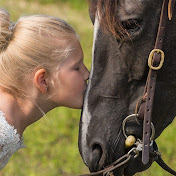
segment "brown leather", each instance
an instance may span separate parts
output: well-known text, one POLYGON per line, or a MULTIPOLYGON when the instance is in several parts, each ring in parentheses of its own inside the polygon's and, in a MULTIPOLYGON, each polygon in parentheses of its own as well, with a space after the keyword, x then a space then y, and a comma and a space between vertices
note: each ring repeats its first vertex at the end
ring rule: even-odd
MULTIPOLYGON (((152 109, 153 107, 154 95, 156 82, 158 70, 154 70, 150 68, 148 75, 148 80, 146 84, 147 89, 146 92, 147 96, 146 101, 144 116, 143 129, 143 141, 142 160, 143 164, 147 164, 149 161, 149 155, 151 128, 152 109)), ((168 6, 169 0, 164 0, 163 3, 161 13, 159 26, 156 40, 155 45, 155 49, 160 49, 162 50, 163 43, 165 34, 165 30, 168 19, 168 6)), ((160 62, 161 58, 161 54, 159 53, 160 54, 155 53, 153 57, 153 66, 158 66, 160 62)))

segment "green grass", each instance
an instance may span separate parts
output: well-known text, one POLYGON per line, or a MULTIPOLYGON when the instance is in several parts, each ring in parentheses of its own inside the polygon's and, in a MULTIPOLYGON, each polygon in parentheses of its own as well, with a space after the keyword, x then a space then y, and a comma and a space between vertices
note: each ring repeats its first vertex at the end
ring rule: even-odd
MULTIPOLYGON (((24 134, 24 143, 27 147, 20 150, 12 156, 8 164, 0 173, 0 176, 72 176, 89 172, 83 163, 78 150, 78 128, 79 124, 80 110, 74 110, 66 108, 57 108, 49 113, 39 121, 27 128, 24 134)), ((33 0, 0 0, 0 6, 7 9, 10 12, 12 21, 16 21, 21 15, 40 14, 48 14, 62 18, 69 22, 76 30, 80 36, 85 56, 84 60, 87 67, 90 69, 91 63, 91 56, 93 32, 93 27, 89 19, 87 6, 84 0, 67 0, 67 4, 65 0, 55 2, 55 0, 33 0), (78 3, 82 2, 81 8, 74 5, 74 3, 80 4, 78 3)), ((160 151, 161 151, 166 162, 176 170, 176 146, 175 148, 176 140, 176 120, 174 123, 168 127, 157 141, 160 151)), ((155 164, 150 169, 143 173, 136 175, 147 176, 170 176, 155 164)))

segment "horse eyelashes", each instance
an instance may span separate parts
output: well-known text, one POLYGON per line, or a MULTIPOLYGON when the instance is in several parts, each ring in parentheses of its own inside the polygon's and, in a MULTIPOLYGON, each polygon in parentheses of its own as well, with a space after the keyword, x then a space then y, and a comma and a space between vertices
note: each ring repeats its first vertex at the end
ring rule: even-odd
POLYGON ((121 22, 122 26, 125 30, 128 30, 126 31, 130 33, 131 32, 135 32, 139 30, 140 28, 140 21, 135 19, 129 19, 131 20, 123 21, 121 22))

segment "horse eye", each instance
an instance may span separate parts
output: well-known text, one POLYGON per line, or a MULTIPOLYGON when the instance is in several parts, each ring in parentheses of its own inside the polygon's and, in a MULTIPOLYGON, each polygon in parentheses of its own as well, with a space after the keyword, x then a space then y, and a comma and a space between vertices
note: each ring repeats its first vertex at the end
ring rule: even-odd
POLYGON ((126 21, 122 21, 122 25, 124 29, 125 29, 129 32, 135 32, 140 29, 140 20, 134 19, 130 19, 126 21))

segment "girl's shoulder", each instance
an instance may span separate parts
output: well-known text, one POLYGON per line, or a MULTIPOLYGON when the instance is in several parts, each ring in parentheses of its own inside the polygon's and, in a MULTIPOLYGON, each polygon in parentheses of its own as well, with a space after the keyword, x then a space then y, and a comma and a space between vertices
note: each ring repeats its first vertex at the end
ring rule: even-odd
POLYGON ((5 118, 5 114, 1 111, 0 112, 0 171, 8 162, 8 161, 13 154, 19 149, 24 147, 22 138, 21 140, 20 138, 20 135, 18 134, 16 129, 7 122, 5 118))

